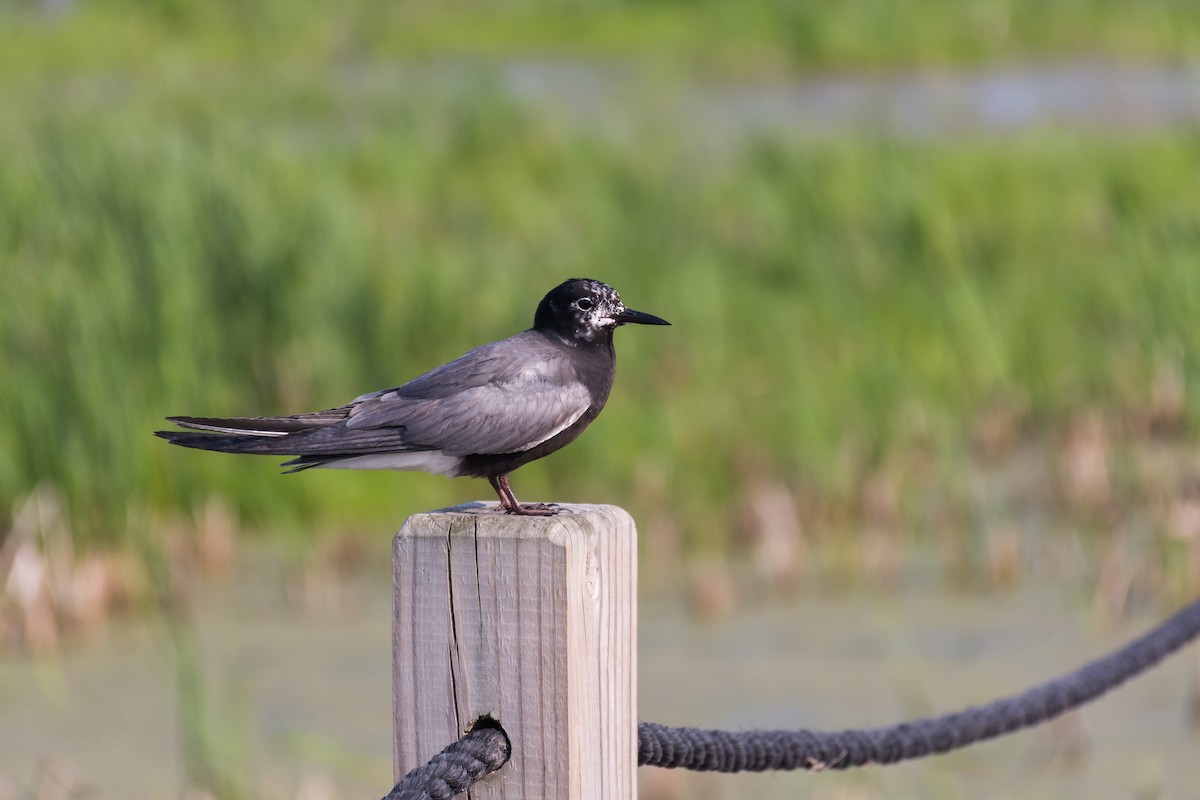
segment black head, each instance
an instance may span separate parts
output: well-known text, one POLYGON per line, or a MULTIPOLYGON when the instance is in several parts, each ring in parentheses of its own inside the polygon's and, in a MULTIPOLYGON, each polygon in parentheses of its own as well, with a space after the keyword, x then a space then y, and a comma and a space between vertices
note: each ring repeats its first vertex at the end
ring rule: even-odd
POLYGON ((533 329, 556 332, 568 342, 595 342, 608 340, 615 328, 628 323, 660 325, 671 324, 661 318, 626 308, 613 288, 599 281, 588 279, 571 279, 559 285, 545 296, 537 308, 533 329))

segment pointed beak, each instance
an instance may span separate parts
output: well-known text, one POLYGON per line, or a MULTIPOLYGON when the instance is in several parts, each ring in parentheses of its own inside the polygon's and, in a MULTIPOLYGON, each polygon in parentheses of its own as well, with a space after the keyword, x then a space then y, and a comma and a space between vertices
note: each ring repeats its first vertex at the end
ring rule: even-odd
POLYGON ((668 321, 653 315, 626 308, 618 314, 613 317, 617 325, 630 324, 663 325, 671 325, 668 321))

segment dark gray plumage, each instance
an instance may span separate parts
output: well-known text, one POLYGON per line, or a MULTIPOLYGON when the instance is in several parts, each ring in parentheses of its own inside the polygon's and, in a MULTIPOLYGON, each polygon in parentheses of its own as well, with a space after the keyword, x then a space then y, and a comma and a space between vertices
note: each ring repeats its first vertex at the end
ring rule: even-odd
POLYGON ((168 417, 187 431, 159 431, 155 434, 180 446, 225 452, 294 456, 283 464, 293 472, 316 467, 333 468, 419 470, 450 476, 487 477, 500 498, 502 509, 515 514, 550 514, 552 508, 519 505, 507 481, 510 471, 568 445, 598 416, 608 398, 615 370, 614 329, 628 323, 667 325, 666 320, 626 308, 613 288, 591 279, 570 279, 549 292, 537 307, 533 327, 510 338, 482 346, 399 387, 363 395, 341 407, 313 413, 276 417, 234 418, 168 417))

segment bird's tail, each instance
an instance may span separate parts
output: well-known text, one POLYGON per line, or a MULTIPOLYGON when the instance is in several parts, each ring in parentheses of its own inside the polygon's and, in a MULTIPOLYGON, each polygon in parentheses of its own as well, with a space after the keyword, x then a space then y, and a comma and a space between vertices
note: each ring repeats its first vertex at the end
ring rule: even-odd
POLYGON ((155 431, 155 435, 177 445, 198 449, 226 452, 272 455, 288 455, 290 448, 286 451, 275 435, 230 434, 206 433, 191 431, 155 431))
MULTIPOLYGON (((155 435, 173 444, 196 449, 232 453, 283 456, 296 456, 280 465, 287 468, 284 473, 293 473, 339 461, 339 455, 298 455, 296 451, 300 448, 294 440, 283 441, 277 433, 265 434, 257 432, 227 433, 184 431, 155 431, 155 435)), ((227 423, 233 420, 220 420, 227 423)))
POLYGON ((294 453, 294 442, 285 443, 281 440, 291 434, 315 429, 346 417, 342 408, 310 414, 281 417, 224 418, 176 416, 166 418, 189 431, 156 431, 155 435, 177 445, 192 448, 225 452, 272 455, 288 455, 294 453))
POLYGON ((272 417, 245 417, 223 418, 181 416, 170 416, 167 420, 188 429, 242 436, 276 437, 320 427, 340 421, 348 415, 348 406, 340 408, 306 414, 272 417))
POLYGON ((349 431, 337 424, 346 418, 351 407, 346 406, 326 411, 285 417, 217 418, 177 416, 166 419, 190 430, 174 431, 156 431, 155 435, 177 445, 190 448, 223 452, 294 457, 282 465, 295 472, 361 456, 402 451, 409 449, 403 438, 403 427, 395 427, 349 431))

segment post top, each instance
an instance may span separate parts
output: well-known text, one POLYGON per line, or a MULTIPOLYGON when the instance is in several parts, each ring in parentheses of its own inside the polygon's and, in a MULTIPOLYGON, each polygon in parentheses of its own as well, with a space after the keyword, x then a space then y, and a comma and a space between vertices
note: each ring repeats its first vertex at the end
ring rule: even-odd
POLYGON ((527 516, 510 514, 501 510, 498 502, 474 502, 415 514, 409 517, 397 537, 445 536, 448 532, 470 530, 476 535, 501 537, 557 539, 565 535, 626 529, 634 530, 634 523, 628 512, 618 506, 602 504, 554 504, 559 513, 551 516, 527 516))
MULTIPOLYGON (((426 515, 442 515, 461 514, 473 516, 492 516, 520 520, 539 519, 535 516, 524 517, 504 512, 497 501, 473 501, 463 504, 421 512, 413 516, 426 515)), ((585 515, 593 513, 603 513, 613 510, 624 511, 620 507, 607 504, 550 503, 549 506, 557 510, 557 514, 540 518, 550 520, 566 515, 585 515)))

